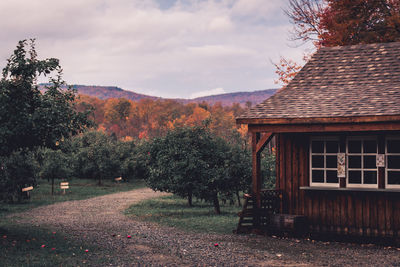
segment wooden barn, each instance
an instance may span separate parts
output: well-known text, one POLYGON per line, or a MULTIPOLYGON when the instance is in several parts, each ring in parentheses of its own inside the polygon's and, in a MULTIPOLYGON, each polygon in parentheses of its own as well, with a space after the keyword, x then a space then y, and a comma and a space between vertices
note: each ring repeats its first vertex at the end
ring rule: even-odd
POLYGON ((282 191, 282 200, 279 207, 280 214, 301 215, 307 217, 310 233, 354 236, 400 238, 400 43, 389 43, 321 48, 310 60, 287 86, 265 101, 249 110, 237 119, 237 124, 247 124, 252 137, 253 163, 253 194, 259 207, 262 202, 262 179, 260 175, 260 153, 274 135, 276 143, 276 168, 277 172, 276 189, 282 191))

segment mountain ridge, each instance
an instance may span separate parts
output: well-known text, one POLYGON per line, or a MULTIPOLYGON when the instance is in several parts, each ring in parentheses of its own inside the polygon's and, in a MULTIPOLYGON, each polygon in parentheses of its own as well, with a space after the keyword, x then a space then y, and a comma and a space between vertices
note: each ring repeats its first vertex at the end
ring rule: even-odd
MULTIPOLYGON (((253 105, 260 103, 274 94, 278 89, 269 89, 246 92, 245 91, 198 97, 193 99, 177 98, 165 98, 153 96, 137 93, 133 91, 125 90, 119 87, 115 86, 80 85, 76 84, 71 86, 77 90, 78 94, 81 94, 99 98, 103 100, 111 98, 125 98, 134 101, 140 101, 141 99, 164 100, 172 100, 183 103, 197 103, 206 102, 212 105, 219 102, 224 106, 229 106, 236 102, 244 107, 248 101, 253 105)), ((42 88, 47 84, 41 84, 40 87, 42 88)))

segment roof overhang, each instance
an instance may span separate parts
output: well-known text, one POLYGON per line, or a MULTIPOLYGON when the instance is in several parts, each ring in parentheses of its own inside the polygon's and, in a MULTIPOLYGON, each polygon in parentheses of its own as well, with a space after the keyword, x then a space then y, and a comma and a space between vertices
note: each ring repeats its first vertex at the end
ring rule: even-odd
POLYGON ((382 122, 400 122, 400 115, 386 115, 384 116, 364 116, 342 117, 321 117, 299 118, 237 118, 236 121, 237 124, 260 125, 268 124, 269 125, 279 125, 283 124, 287 125, 294 124, 325 124, 348 123, 359 123, 382 122))
POLYGON ((391 116, 376 116, 354 117, 319 118, 294 118, 288 119, 284 118, 274 119, 237 119, 237 124, 248 124, 248 128, 249 132, 264 132, 281 133, 312 132, 350 132, 373 131, 400 131, 400 115, 395 115, 391 116))

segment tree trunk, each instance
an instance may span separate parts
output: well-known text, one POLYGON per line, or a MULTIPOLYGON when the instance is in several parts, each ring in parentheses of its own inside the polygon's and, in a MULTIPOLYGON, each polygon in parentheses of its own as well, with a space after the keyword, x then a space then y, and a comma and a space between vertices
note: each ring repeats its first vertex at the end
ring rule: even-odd
POLYGON ((238 202, 238 206, 241 207, 242 205, 241 206, 240 196, 238 191, 236 191, 236 195, 238 202))
POLYGON ((220 214, 221 213, 220 211, 220 207, 217 193, 215 193, 213 197, 213 199, 214 209, 216 214, 220 214))
POLYGON ((190 191, 188 194, 188 203, 189 207, 190 207, 194 206, 192 204, 192 194, 190 191))
POLYGON ((54 195, 54 177, 52 177, 52 183, 51 194, 54 195))

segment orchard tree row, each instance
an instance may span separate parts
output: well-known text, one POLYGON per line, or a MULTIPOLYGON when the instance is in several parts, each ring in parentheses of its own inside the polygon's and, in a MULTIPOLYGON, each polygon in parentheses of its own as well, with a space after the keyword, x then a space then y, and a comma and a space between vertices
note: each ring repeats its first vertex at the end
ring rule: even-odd
POLYGON ((206 104, 182 104, 172 101, 162 101, 144 100, 137 103, 124 99, 112 99, 104 101, 95 98, 83 97, 77 101, 75 91, 66 86, 61 76, 62 72, 57 59, 38 60, 33 40, 20 42, 3 70, 3 76, 0 85, 0 200, 12 202, 21 200, 21 189, 28 186, 35 186, 37 178, 50 180, 54 189, 55 179, 85 178, 96 179, 101 186, 103 179, 113 179, 120 176, 126 181, 145 179, 150 187, 156 190, 170 192, 186 198, 191 206, 193 197, 213 203, 216 213, 220 212, 219 203, 220 199, 232 201, 249 188, 251 163, 244 128, 236 129, 233 117, 242 111, 240 106, 224 107, 220 105, 210 106, 206 104), (42 92, 37 84, 38 76, 50 76, 48 86, 42 92))

